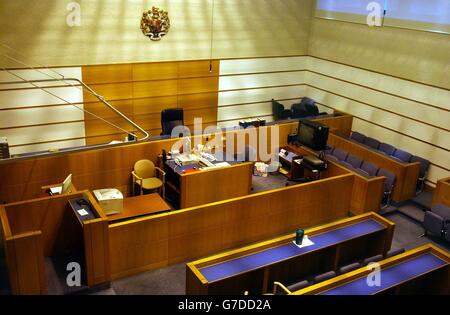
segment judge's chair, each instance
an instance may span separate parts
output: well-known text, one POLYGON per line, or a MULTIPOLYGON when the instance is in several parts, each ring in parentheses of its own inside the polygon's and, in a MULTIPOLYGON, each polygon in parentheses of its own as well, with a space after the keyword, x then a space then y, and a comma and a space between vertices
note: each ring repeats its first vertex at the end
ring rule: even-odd
POLYGON ((169 109, 166 109, 161 112, 161 127, 162 129, 161 136, 166 135, 170 135, 172 134, 172 130, 176 127, 185 125, 184 124, 184 112, 182 108, 173 108, 169 109))
POLYGON ((140 188, 140 195, 144 195, 144 190, 154 190, 161 189, 162 193, 162 197, 165 198, 165 178, 166 174, 161 168, 155 167, 154 163, 149 160, 141 160, 136 162, 134 166, 134 170, 132 171, 133 181, 133 194, 135 193, 135 189, 136 183, 140 188), (159 174, 160 178, 157 176, 159 174))

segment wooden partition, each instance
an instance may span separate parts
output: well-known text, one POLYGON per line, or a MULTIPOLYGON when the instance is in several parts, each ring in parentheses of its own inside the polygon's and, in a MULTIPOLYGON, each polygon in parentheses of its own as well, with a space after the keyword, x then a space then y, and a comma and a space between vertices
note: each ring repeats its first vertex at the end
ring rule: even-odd
MULTIPOLYGON (((150 159, 156 163, 158 154, 164 149, 168 152, 178 139, 168 139, 136 144, 131 144, 109 148, 92 150, 31 159, 0 163, 0 203, 8 203, 36 198, 41 195, 41 187, 54 183, 61 182, 69 173, 73 174, 73 180, 79 189, 91 190, 106 188, 116 188, 122 191, 125 195, 129 195, 131 190, 131 173, 134 163, 141 159, 150 159)), ((279 130, 279 146, 287 145, 287 135, 295 131, 299 122, 276 125, 279 130)), ((272 126, 258 128, 258 135, 262 129, 268 134, 268 147, 272 146, 271 132, 272 126)), ((340 116, 332 119, 327 119, 327 124, 333 124, 334 119, 343 120, 348 123, 351 119, 345 116, 340 116)), ((202 143, 212 140, 213 135, 205 135, 191 138, 194 144, 194 138, 201 138, 202 143)), ((226 134, 234 134, 236 138, 241 131, 230 131, 226 134)))
POLYGON ((45 257, 51 257, 65 254, 68 250, 78 243, 83 244, 87 282, 87 286, 93 286, 110 281, 108 236, 107 229, 107 219, 96 203, 93 196, 87 191, 63 195, 43 198, 0 206, 0 213, 5 251, 11 286, 13 294, 47 294, 47 282, 45 270, 45 257), (85 222, 79 222, 68 204, 69 199, 88 198, 93 206, 92 211, 96 218, 85 222))
MULTIPOLYGON (((353 174, 354 178, 350 208, 350 212, 355 215, 371 212, 379 212, 383 196, 385 176, 381 176, 372 178, 367 178, 358 174, 336 162, 330 160, 328 163, 328 169, 322 173, 321 177, 330 177, 345 174, 353 174)), ((301 155, 308 154, 317 155, 317 153, 304 147, 298 147, 294 145, 290 145, 283 148, 301 155)))
MULTIPOLYGON (((211 124, 217 121, 220 64, 219 60, 213 60, 213 71, 210 73, 210 60, 201 61, 186 61, 106 65, 82 66, 83 81, 131 119, 154 136, 161 133, 161 111, 168 108, 184 108, 185 125, 192 126, 195 117, 201 117, 204 123, 211 124)), ((108 143, 113 140, 123 140, 126 134, 85 112, 85 122, 86 144, 108 143)), ((126 130, 135 131, 133 127, 104 106, 99 100, 85 90, 84 95, 84 105, 86 110, 109 120, 126 130)))
POLYGON ((310 183, 292 186, 270 191, 155 216, 110 225, 109 229, 111 274, 114 279, 156 268, 196 259, 232 248, 263 240, 294 231, 299 227, 308 227, 347 217, 349 208, 354 175, 348 174, 310 183))
POLYGON ((252 180, 252 176, 254 165, 253 163, 244 163, 228 167, 203 171, 196 173, 184 174, 180 176, 180 208, 186 208, 247 195, 251 194, 252 180))
POLYGON ((450 207, 450 177, 439 180, 433 194, 432 206, 433 205, 441 203, 450 207))
POLYGON ((330 134, 328 141, 329 144, 342 149, 352 154, 357 156, 366 161, 370 162, 395 174, 396 178, 394 189, 392 193, 392 199, 397 202, 408 200, 414 197, 416 192, 416 186, 420 171, 420 162, 412 163, 403 163, 376 152, 367 148, 348 139, 332 134, 330 134))

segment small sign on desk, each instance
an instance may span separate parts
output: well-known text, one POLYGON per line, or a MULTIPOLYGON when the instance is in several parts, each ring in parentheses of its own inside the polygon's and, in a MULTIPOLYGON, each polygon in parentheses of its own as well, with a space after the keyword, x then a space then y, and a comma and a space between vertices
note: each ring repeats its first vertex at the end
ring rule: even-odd
POLYGON ((80 221, 81 222, 92 220, 96 218, 92 210, 91 211, 91 206, 90 202, 83 198, 79 198, 77 199, 73 199, 69 200, 69 203, 75 214, 80 221))
POLYGON ((293 241, 293 244, 297 246, 299 248, 303 248, 308 247, 314 245, 314 243, 308 238, 309 237, 305 235, 303 238, 303 240, 301 244, 299 245, 295 242, 297 241, 293 241))

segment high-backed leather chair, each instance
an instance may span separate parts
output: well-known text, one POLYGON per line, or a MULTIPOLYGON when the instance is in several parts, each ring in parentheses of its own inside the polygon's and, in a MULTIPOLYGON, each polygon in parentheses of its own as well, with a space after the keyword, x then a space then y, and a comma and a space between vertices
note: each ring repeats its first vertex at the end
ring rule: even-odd
POLYGON ((302 102, 293 104, 291 108, 292 112, 292 118, 301 118, 315 116, 320 115, 318 108, 316 105, 314 100, 310 98, 306 97, 305 97, 300 101, 302 102))
POLYGON ((171 135, 174 128, 178 126, 184 126, 184 112, 182 108, 169 108, 171 109, 166 109, 161 112, 161 124, 162 130, 161 135, 171 135))
POLYGON ((287 109, 285 109, 284 105, 272 99, 272 109, 273 115, 277 121, 278 120, 286 119, 290 118, 291 114, 291 110, 287 109))

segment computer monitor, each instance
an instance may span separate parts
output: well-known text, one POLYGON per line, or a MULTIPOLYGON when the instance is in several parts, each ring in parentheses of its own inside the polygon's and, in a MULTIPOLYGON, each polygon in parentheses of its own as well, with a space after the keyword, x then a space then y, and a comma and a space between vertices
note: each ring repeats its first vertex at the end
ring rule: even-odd
POLYGON ((62 188, 61 193, 62 194, 70 193, 70 189, 72 185, 72 174, 69 174, 62 184, 62 188))
POLYGON ((300 120, 298 128, 297 141, 301 144, 318 151, 325 150, 327 144, 329 131, 329 127, 319 123, 307 120, 300 120))

